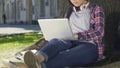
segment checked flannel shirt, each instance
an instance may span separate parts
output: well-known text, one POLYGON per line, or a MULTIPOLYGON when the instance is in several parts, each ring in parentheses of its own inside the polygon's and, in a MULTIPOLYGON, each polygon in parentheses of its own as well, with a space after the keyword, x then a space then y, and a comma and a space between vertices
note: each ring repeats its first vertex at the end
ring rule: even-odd
MULTIPOLYGON (((91 11, 91 16, 90 25, 90 29, 87 31, 78 33, 79 39, 88 41, 92 40, 98 45, 99 59, 98 60, 104 59, 103 58, 104 44, 103 40, 104 34, 104 29, 105 23, 104 25, 105 21, 105 18, 103 8, 101 8, 101 6, 94 4, 93 5, 89 5, 89 7, 91 11)), ((73 9, 72 8, 68 8, 67 13, 66 11, 65 17, 69 19, 71 12, 72 14, 73 9)))

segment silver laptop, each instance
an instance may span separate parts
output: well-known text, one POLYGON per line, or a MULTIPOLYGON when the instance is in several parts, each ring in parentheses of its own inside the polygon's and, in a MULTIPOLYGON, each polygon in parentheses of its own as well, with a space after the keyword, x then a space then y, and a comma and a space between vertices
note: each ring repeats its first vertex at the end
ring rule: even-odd
POLYGON ((70 25, 68 21, 68 19, 64 18, 60 18, 62 19, 38 19, 38 22, 40 26, 42 32, 45 39, 46 40, 48 41, 54 38, 65 40, 74 40, 73 35, 73 33, 70 27, 70 25))

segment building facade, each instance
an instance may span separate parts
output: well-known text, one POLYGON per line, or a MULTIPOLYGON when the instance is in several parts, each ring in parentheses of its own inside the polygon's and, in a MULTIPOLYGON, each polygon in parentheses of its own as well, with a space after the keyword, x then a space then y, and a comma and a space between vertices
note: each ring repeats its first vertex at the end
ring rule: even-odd
POLYGON ((3 15, 5 12, 6 18, 6 20, 7 24, 11 24, 11 23, 15 24, 19 24, 19 23, 24 24, 28 23, 27 24, 35 23, 33 22, 36 21, 41 18, 52 18, 57 17, 58 13, 57 0, 0 0, 1 1, 4 1, 4 3, 2 2, 0 4, 0 21, 1 19, 0 23, 3 23, 2 17, 2 13, 3 15), (4 8, 4 12, 3 10, 4 8))
POLYGON ((4 3, 5 1, 4 0, 0 0, 0 24, 4 23, 3 22, 3 18, 4 10, 3 6, 4 8, 4 3))

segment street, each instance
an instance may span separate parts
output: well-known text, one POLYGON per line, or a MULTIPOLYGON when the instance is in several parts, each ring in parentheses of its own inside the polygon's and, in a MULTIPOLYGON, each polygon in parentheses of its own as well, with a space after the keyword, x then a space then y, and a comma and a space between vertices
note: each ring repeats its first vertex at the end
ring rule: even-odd
POLYGON ((18 34, 24 33, 35 32, 40 32, 40 28, 39 25, 12 25, 6 24, 4 25, 0 25, 0 36, 5 35, 18 34))

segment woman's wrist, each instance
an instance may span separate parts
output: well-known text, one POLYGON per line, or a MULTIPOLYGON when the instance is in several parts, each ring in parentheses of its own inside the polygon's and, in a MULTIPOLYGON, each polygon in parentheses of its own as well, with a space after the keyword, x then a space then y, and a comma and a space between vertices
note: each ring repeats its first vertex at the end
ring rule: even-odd
POLYGON ((82 37, 81 33, 77 33, 78 35, 78 39, 81 39, 82 37))

